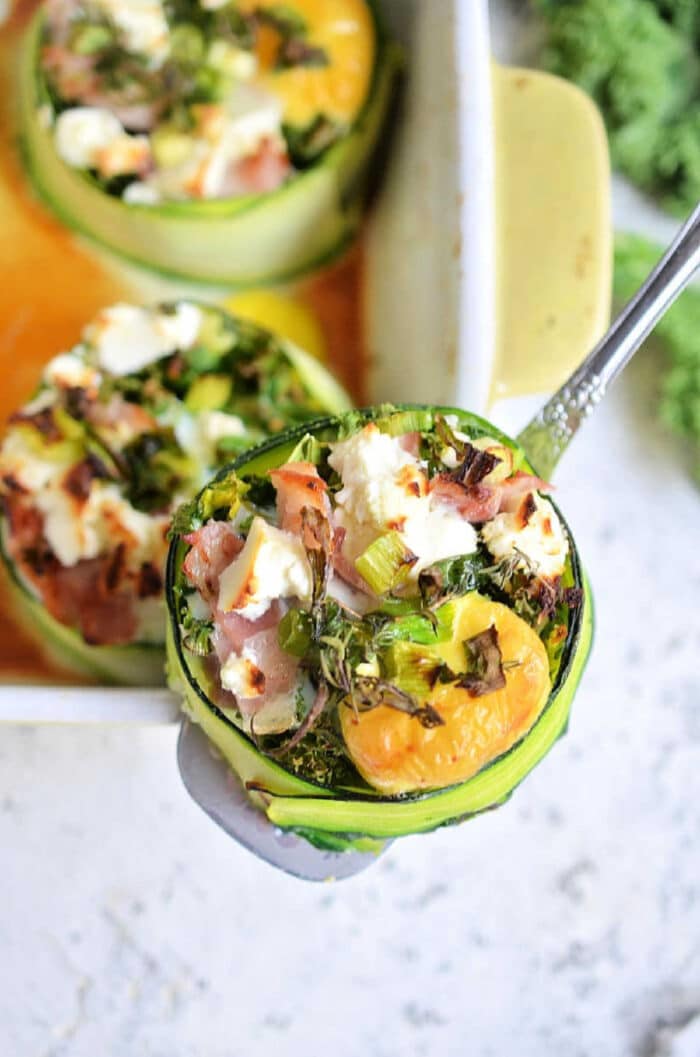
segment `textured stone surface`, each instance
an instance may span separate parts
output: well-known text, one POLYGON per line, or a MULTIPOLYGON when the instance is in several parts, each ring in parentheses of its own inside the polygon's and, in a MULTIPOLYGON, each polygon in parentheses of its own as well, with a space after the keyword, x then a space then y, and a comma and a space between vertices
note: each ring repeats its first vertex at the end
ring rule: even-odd
POLYGON ((560 468, 558 499, 569 515, 595 587, 598 620, 595 650, 575 707, 570 732, 504 808, 458 828, 398 842, 376 867, 347 883, 316 887, 279 875, 234 845, 189 801, 177 782, 174 730, 5 728, 0 739, 0 846, 2 850, 0 1052, 11 1056, 140 1057, 261 1057, 271 1051, 377 1057, 516 1053, 521 1057, 684 1053, 700 1003, 700 618, 700 554, 695 542, 699 500, 674 443, 655 423, 658 358, 645 352, 582 433, 560 468))

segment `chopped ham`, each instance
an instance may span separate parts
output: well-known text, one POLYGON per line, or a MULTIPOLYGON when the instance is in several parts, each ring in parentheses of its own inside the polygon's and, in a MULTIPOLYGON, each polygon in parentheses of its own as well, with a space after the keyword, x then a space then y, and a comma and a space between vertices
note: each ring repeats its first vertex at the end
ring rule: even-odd
POLYGON ((439 474, 430 481, 430 491, 432 496, 441 501, 454 506, 461 515, 468 521, 472 523, 481 523, 494 517, 499 511, 501 499, 498 486, 489 486, 481 484, 466 486, 456 481, 448 474, 439 474))
POLYGON ((121 434, 127 433, 136 434, 153 430, 158 428, 158 422, 151 414, 138 404, 124 399, 120 395, 115 395, 107 402, 102 402, 98 400, 91 401, 86 406, 85 414, 91 424, 99 428, 116 430, 121 434))
POLYGON ((263 193, 275 190, 285 181, 292 171, 292 166, 285 152, 273 140, 266 138, 262 142, 256 154, 244 158, 231 167, 221 192, 222 196, 250 193, 263 193))
POLYGON ((244 541, 227 522, 209 521, 200 529, 184 537, 191 548, 184 562, 183 569, 189 581, 212 607, 215 606, 219 590, 219 579, 223 571, 243 549, 244 541))
POLYGON ((340 579, 364 596, 375 597, 369 586, 357 570, 354 564, 343 552, 342 548, 346 533, 345 528, 336 528, 334 535, 332 558, 332 566, 334 571, 340 579))
MULTIPOLYGON (((298 535, 302 528, 302 510, 308 508, 318 510, 326 520, 331 521, 331 506, 327 491, 327 483, 319 476, 316 466, 311 462, 300 461, 286 464, 279 468, 270 472, 270 477, 277 493, 277 508, 281 528, 298 535)), ((307 527, 304 533, 304 545, 310 549, 318 549, 320 545, 318 539, 307 527)))
POLYGON ((398 439, 399 446, 405 451, 416 458, 419 458, 421 435, 419 431, 414 431, 401 435, 398 439))
POLYGON ((93 645, 115 645, 132 643, 137 629, 137 619, 133 592, 128 584, 114 585, 115 571, 114 555, 107 555, 95 559, 83 560, 70 567, 56 566, 51 571, 36 578, 42 587, 42 598, 50 614, 61 623, 78 628, 87 643, 93 645))
POLYGON ((498 487, 500 492, 500 505, 497 512, 516 512, 522 498, 533 491, 553 491, 553 486, 537 476, 528 474, 522 471, 518 471, 511 477, 502 482, 498 487))
POLYGON ((501 512, 516 512, 523 498, 534 491, 550 491, 553 487, 538 477, 519 471, 514 475, 499 484, 487 485, 483 484, 465 485, 457 481, 449 474, 439 474, 430 481, 430 492, 436 498, 452 505, 471 523, 481 523, 491 519, 501 512))
POLYGON ((286 608, 282 602, 276 601, 257 620, 249 621, 234 611, 225 613, 217 609, 214 614, 214 631, 211 639, 219 663, 222 667, 232 654, 241 655, 245 648, 245 657, 264 675, 264 691, 251 698, 235 698, 242 714, 250 716, 259 712, 272 697, 288 691, 295 685, 298 668, 298 660, 280 648, 278 640, 278 626, 286 608))

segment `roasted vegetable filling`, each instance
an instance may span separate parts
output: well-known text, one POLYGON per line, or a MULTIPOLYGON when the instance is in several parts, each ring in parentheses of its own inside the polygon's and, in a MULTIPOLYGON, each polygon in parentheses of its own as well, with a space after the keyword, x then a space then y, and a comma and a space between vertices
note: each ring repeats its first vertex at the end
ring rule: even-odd
POLYGON ((151 309, 121 303, 105 309, 85 330, 80 345, 48 362, 37 396, 12 417, 0 451, 0 493, 5 517, 3 546, 12 571, 38 595, 56 621, 77 629, 88 644, 99 645, 164 641, 163 575, 167 548, 166 535, 172 511, 206 481, 217 468, 270 433, 317 416, 325 408, 308 388, 279 340, 254 325, 235 320, 217 309, 184 301, 151 309))
POLYGON ((185 665, 208 699, 254 740, 260 750, 298 776, 333 789, 373 790, 392 796, 445 787, 466 780, 525 736, 545 707, 559 670, 573 609, 582 599, 573 577, 568 535, 546 493, 550 486, 522 469, 520 451, 502 439, 460 430, 456 418, 425 410, 386 411, 370 423, 360 415, 347 415, 332 442, 307 433, 284 462, 263 474, 246 470, 245 459, 178 511, 172 531, 181 541, 173 593, 185 665))
POLYGON ((58 0, 46 0, 44 38, 39 59, 48 95, 39 118, 52 126, 56 151, 69 166, 88 172, 105 191, 133 204, 152 205, 166 201, 229 198, 270 192, 319 159, 323 152, 347 133, 367 98, 374 63, 375 37, 372 16, 364 0, 293 0, 283 5, 262 0, 58 0))

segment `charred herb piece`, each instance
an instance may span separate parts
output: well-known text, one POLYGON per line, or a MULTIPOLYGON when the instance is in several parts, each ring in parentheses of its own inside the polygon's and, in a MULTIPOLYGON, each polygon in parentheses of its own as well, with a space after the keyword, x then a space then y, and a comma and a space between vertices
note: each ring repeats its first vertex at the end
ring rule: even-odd
POLYGON ((418 577, 418 584, 423 606, 430 608, 452 597, 457 597, 482 588, 486 577, 487 568, 486 559, 482 553, 478 552, 473 554, 463 555, 437 562, 423 570, 418 577))
POLYGON ((478 449, 468 441, 462 440, 449 425, 443 416, 436 416, 435 423, 435 433, 444 446, 454 450, 458 461, 457 467, 445 475, 468 488, 479 484, 501 461, 498 457, 489 452, 478 449))
POLYGON ((456 686, 465 689, 471 697, 482 696, 504 687, 506 682, 497 630, 492 626, 463 642, 467 664, 466 671, 457 677, 456 686))
POLYGON ((443 725, 445 721, 437 710, 429 704, 420 704, 413 696, 387 681, 379 678, 364 676, 355 680, 350 697, 350 706, 362 712, 371 710, 381 705, 403 712, 416 719, 427 729, 443 725))

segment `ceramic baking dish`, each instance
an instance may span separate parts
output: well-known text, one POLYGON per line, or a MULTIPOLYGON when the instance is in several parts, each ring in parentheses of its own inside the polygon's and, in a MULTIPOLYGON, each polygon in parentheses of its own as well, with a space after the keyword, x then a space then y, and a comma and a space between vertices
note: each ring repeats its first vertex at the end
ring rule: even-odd
MULTIPOLYGON (((547 88, 526 71, 505 71, 491 64, 487 4, 478 0, 382 0, 382 11, 407 54, 405 87, 379 191, 365 235, 363 283, 363 328, 369 359, 367 390, 373 400, 409 400, 456 404, 480 412, 494 412, 502 425, 513 427, 526 406, 560 381, 604 323, 608 307, 609 245, 607 162, 600 125, 577 98, 575 105, 547 103, 547 88), (512 322, 503 330, 504 307, 516 297, 528 303, 528 283, 538 268, 555 291, 557 306, 579 333, 579 342, 548 345, 548 363, 538 368, 534 393, 516 385, 513 399, 503 374, 511 364, 498 342, 511 341, 512 322), (577 121, 579 149, 587 156, 580 182, 562 197, 556 167, 546 171, 547 159, 571 135, 570 121, 577 121), (565 281, 566 251, 576 255, 575 235, 567 234, 566 215, 574 207, 587 226, 586 282, 579 275, 581 296, 565 281), (522 287, 523 240, 533 240, 532 224, 541 225, 522 287), (518 224, 523 202, 536 201, 531 221, 518 224), (589 321, 584 334, 575 314, 589 321), (515 253, 512 240, 521 240, 515 253)), ((177 718, 176 702, 167 691, 7 684, 0 686, 0 718, 31 721, 168 722, 177 718)), ((188 289, 150 278, 139 287, 143 300, 164 298, 188 289)), ((537 354, 536 312, 529 341, 517 353, 517 363, 537 354)))

